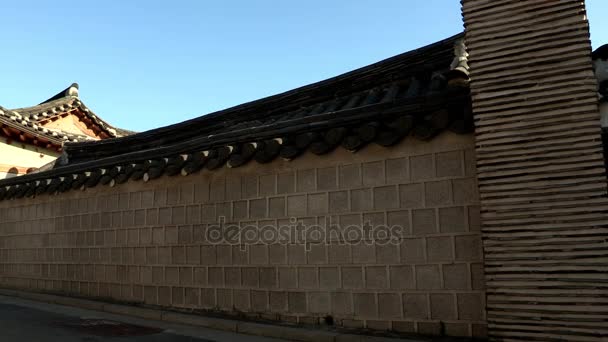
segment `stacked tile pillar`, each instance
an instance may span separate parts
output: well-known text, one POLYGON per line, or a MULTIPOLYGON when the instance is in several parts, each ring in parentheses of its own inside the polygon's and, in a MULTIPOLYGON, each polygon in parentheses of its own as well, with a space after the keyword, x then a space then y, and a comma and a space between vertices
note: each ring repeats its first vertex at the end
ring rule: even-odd
POLYGON ((487 316, 490 339, 497 341, 607 341, 608 337, 608 208, 606 173, 603 158, 598 106, 597 86, 592 69, 591 50, 584 1, 566 0, 524 1, 512 0, 461 0, 471 75, 471 87, 475 125, 477 164, 481 204, 487 293, 487 316))

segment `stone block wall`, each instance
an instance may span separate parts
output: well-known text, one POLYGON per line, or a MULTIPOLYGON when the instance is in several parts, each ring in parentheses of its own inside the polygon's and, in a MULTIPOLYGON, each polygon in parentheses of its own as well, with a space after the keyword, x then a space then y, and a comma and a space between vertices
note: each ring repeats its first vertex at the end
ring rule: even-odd
POLYGON ((473 137, 443 133, 427 143, 408 138, 393 148, 370 146, 354 154, 341 149, 324 156, 308 154, 293 161, 277 161, 263 165, 252 163, 237 169, 206 170, 190 176, 165 177, 149 182, 129 182, 112 188, 105 186, 30 199, 0 201, 0 286, 60 293, 177 308, 211 310, 262 318, 302 323, 334 323, 342 326, 460 336, 485 336, 485 300, 481 238, 473 137), (224 221, 224 235, 228 225, 284 227, 295 224, 293 218, 308 227, 316 225, 326 234, 331 226, 344 233, 350 225, 377 227, 381 225, 403 227, 397 240, 365 239, 359 243, 332 238, 325 243, 314 243, 310 240, 285 243, 215 241, 218 222, 224 221))

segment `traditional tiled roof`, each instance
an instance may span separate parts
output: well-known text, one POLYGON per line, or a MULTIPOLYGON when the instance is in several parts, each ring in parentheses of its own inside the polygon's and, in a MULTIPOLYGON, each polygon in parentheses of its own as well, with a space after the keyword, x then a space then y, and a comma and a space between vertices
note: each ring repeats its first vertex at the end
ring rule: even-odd
POLYGON ((15 138, 18 140, 26 142, 36 142, 36 144, 49 145, 59 148, 66 142, 72 142, 92 140, 89 136, 75 134, 55 129, 44 127, 37 122, 13 110, 6 109, 0 106, 0 127, 3 131, 4 135, 15 138))
POLYGON ((83 117, 83 121, 89 122, 92 126, 96 127, 102 138, 114 138, 124 136, 135 133, 130 131, 125 130, 114 127, 103 120, 86 106, 78 97, 78 91, 79 87, 77 83, 73 84, 49 99, 35 106, 14 109, 10 110, 35 123, 42 124, 56 117, 69 113, 73 113, 83 117))
POLYGON ((324 154, 340 146, 353 153, 371 143, 387 146, 394 145, 409 134, 421 139, 429 139, 446 128, 459 133, 469 133, 473 128, 468 85, 467 55, 460 34, 428 46, 396 56, 354 71, 323 81, 173 125, 116 139, 66 144, 64 156, 59 159, 52 170, 0 181, 0 198, 20 197, 95 186, 99 184, 117 184, 132 180, 150 180, 164 175, 189 174, 204 168, 211 170, 224 166, 237 167, 253 160, 259 163, 269 162, 278 157, 289 160, 307 151, 317 154, 324 154))

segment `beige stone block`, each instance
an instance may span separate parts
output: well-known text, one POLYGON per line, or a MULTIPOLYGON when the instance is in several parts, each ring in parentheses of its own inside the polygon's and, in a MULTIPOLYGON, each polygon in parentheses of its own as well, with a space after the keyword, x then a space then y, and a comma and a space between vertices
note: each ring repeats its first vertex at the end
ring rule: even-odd
MULTIPOLYGON (((155 247, 147 247, 146 250, 146 260, 147 264, 158 264, 158 257, 157 248, 155 247)), ((121 253, 119 249, 113 249, 112 254, 112 259, 116 258, 115 257, 115 252, 121 253)), ((120 256, 116 254, 116 256, 120 261, 120 256)))
POLYGON ((383 289, 388 288, 388 279, 387 268, 384 266, 373 266, 369 267, 365 267, 366 289, 383 289))
POLYGON ((273 197, 268 199, 269 203, 268 202, 269 210, 269 217, 274 218, 280 218, 285 216, 286 202, 286 201, 285 197, 273 197))
POLYGON ((361 168, 360 164, 351 164, 349 165, 343 165, 339 166, 338 172, 339 176, 339 187, 343 189, 357 187, 362 185, 361 176, 361 168))
POLYGON ((268 264, 268 246, 263 244, 259 244, 257 245, 250 245, 249 248, 250 259, 251 264, 257 264, 259 265, 264 264, 268 264))
POLYGON ((401 298, 399 294, 387 293, 378 293, 378 314, 380 318, 389 319, 396 319, 401 318, 402 314, 401 298))
POLYGON ((253 218, 263 218, 267 217, 267 202, 266 198, 262 198, 264 199, 260 199, 250 200, 249 204, 250 206, 250 217, 253 218))
POLYGON ((162 245, 165 243, 164 228, 160 227, 156 227, 152 228, 152 243, 158 245, 162 245))
POLYGON ((225 267, 224 270, 225 281, 225 285, 228 287, 237 287, 241 286, 241 271, 240 267, 225 267))
POLYGON ((312 313, 323 314, 329 313, 331 310, 330 294, 327 292, 308 292, 308 311, 312 313))
POLYGON ((449 208, 439 208, 439 220, 440 232, 445 233, 450 233, 463 232, 467 231, 465 223, 465 207, 451 207, 449 208))
POLYGON ((481 263, 472 263, 471 266, 471 283, 472 289, 477 290, 484 290, 485 288, 485 277, 484 273, 483 264, 481 263))
POLYGON ((233 298, 232 294, 233 294, 231 289, 217 289, 216 292, 216 298, 217 306, 221 309, 228 311, 232 311, 233 309, 233 298))
POLYGON ((183 306, 185 301, 184 287, 173 287, 172 290, 172 304, 175 306, 183 306))
POLYGON ((192 226, 188 225, 180 225, 182 226, 178 226, 178 242, 181 244, 191 244, 193 239, 192 234, 192 226))
POLYGON ((485 319, 485 302, 483 298, 483 293, 458 293, 457 297, 458 319, 462 320, 477 321, 481 321, 485 319))
POLYGON ((307 209, 307 195, 294 195, 287 197, 287 212, 289 216, 302 216, 306 215, 307 209))
POLYGON ((452 151, 448 152, 444 152, 435 154, 436 160, 436 173, 438 177, 453 177, 462 176, 464 172, 463 161, 464 155, 462 151, 452 151))
POLYGON ((403 157, 405 158, 389 159, 386 160, 386 174, 387 182, 392 184, 397 183, 405 182, 409 180, 409 162, 407 157, 403 157))
POLYGON ((171 285, 178 285, 179 283, 179 268, 177 267, 166 267, 165 270, 165 283, 171 285))
POLYGON ((464 235, 460 236, 454 236, 455 246, 455 256, 456 260, 461 261, 482 261, 482 254, 481 237, 478 235, 464 235))
POLYGON ((415 289, 416 287, 415 285, 414 274, 412 266, 401 265, 397 266, 389 266, 390 288, 393 289, 403 290, 408 289, 415 289))
POLYGON ((385 184, 385 180, 384 161, 378 161, 374 162, 369 162, 361 164, 362 177, 363 185, 366 186, 380 185, 385 184))
POLYGON ((243 285, 244 286, 252 288, 257 288, 259 285, 259 269, 256 267, 245 267, 241 269, 241 270, 243 285))
POLYGON ((186 262, 189 264, 200 264, 200 257, 201 259, 200 251, 200 247, 198 246, 187 246, 186 249, 186 262))
POLYGON ((210 267, 207 269, 208 277, 208 283, 210 286, 217 287, 222 287, 224 284, 224 269, 221 267, 210 267))
POLYGON ((239 245, 234 245, 236 246, 232 246, 232 256, 233 264, 236 265, 245 265, 249 264, 249 260, 248 259, 249 255, 248 248, 243 248, 243 246, 239 245))
POLYGON ((158 247, 157 251, 158 261, 159 264, 166 265, 172 264, 171 248, 169 247, 158 247))
POLYGON ((199 224, 201 221, 201 209, 200 205, 188 205, 186 208, 186 223, 191 224, 199 224))
POLYGON ((150 225, 155 225, 159 223, 158 216, 158 209, 156 208, 146 209, 146 220, 145 224, 150 225))
POLYGON ((454 204, 477 204, 479 201, 479 197, 478 186, 475 178, 467 178, 463 179, 456 179, 452 180, 453 191, 454 195, 454 204))
POLYGON ((186 264, 186 256, 185 247, 184 247, 174 246, 176 247, 172 247, 172 260, 173 264, 186 264))
POLYGON ((387 186, 377 187, 373 189, 374 203, 374 208, 378 210, 387 209, 398 208, 400 204, 399 201, 399 195, 397 186, 390 185, 392 186, 387 186))
POLYGON ((202 245, 200 248, 200 263, 204 265, 215 265, 217 264, 217 260, 216 247, 215 245, 202 245))
POLYGON ((153 304, 151 305, 157 304, 157 288, 153 286, 145 286, 144 289, 144 302, 147 304, 153 304))
POLYGON ((394 331, 402 333, 415 333, 416 331, 416 327, 415 322, 409 321, 393 321, 392 323, 392 327, 394 331))
POLYGON ((348 264, 352 262, 352 259, 350 245, 344 244, 329 244, 327 250, 328 250, 329 264, 348 264))
POLYGON ((339 269, 338 267, 319 267, 319 285, 321 289, 333 290, 339 288, 340 288, 339 269))
POLYGON ((399 252, 399 247, 396 243, 390 242, 379 244, 376 245, 376 258, 378 263, 383 264, 394 264, 399 263, 400 259, 399 252))
POLYGON ((203 286, 207 285, 207 269, 204 267, 195 267, 194 270, 194 284, 201 286, 203 286))
POLYGON ((438 336, 443 334, 444 328, 442 328, 442 326, 441 322, 418 322, 417 325, 417 333, 423 335, 425 335, 438 336))
POLYGON ((453 320, 457 319, 454 294, 430 294, 431 314, 431 318, 439 320, 453 320))
POLYGON ((258 196, 258 180, 256 175, 244 175, 242 178, 242 194, 243 198, 253 198, 258 196))
POLYGON ((330 295, 331 308, 331 312, 335 314, 347 315, 353 313, 353 305, 352 294, 349 292, 331 292, 330 295))
POLYGON ((299 192, 308 192, 315 191, 316 187, 316 169, 311 169, 307 170, 297 170, 296 190, 299 192))
POLYGON ((488 337, 487 324, 473 324, 471 325, 472 337, 477 338, 485 339, 488 337))
POLYGON ((469 280, 471 277, 469 272, 469 268, 467 264, 447 264, 443 266, 442 272, 443 274, 444 288, 451 290, 465 290, 470 288, 469 284, 469 280))
POLYGON ((269 302, 269 296, 267 291, 251 291, 250 295, 251 303, 251 308, 253 312, 265 312, 268 310, 269 302))
POLYGON ((179 270, 180 274, 179 277, 180 285, 193 285, 194 281, 193 274, 193 268, 191 267, 180 267, 179 270))
POLYGON ((319 287, 318 268, 314 267, 298 267, 297 271, 298 273, 298 288, 309 289, 315 289, 319 287))
POLYGON ((351 190, 350 194, 351 206, 351 210, 356 211, 362 211, 371 210, 373 206, 371 189, 367 188, 365 189, 361 189, 351 190))
POLYGON ((216 202, 225 200, 225 178, 222 177, 218 177, 211 180, 210 185, 209 197, 211 202, 216 202))
POLYGON ((268 289, 277 287, 277 273, 276 268, 272 267, 264 267, 259 269, 260 287, 263 288, 268 288, 268 289))
POLYGON ((354 293, 353 296, 354 308, 354 312, 360 316, 369 318, 378 316, 378 309, 376 301, 376 295, 372 293, 354 293))
POLYGON ((214 308, 216 305, 216 290, 212 288, 202 288, 201 290, 201 294, 200 303, 203 308, 214 308))
POLYGON ((241 190, 242 186, 241 179, 238 175, 233 175, 226 178, 226 199, 229 200, 237 200, 241 198, 241 190))
POLYGON ((368 244, 363 242, 357 244, 351 245, 352 253, 353 263, 358 264, 366 264, 375 263, 376 261, 375 244, 368 244))
POLYGON ((243 201, 237 201, 233 202, 233 217, 236 219, 245 219, 249 217, 249 208, 248 204, 249 202, 245 200, 241 200, 243 201))
POLYGON ((416 280, 416 285, 417 289, 422 290, 432 290, 441 288, 441 277, 440 270, 438 265, 421 265, 415 266, 416 280))
POLYGON ((451 236, 443 236, 441 237, 430 237, 426 238, 427 246, 426 245, 427 255, 428 261, 432 262, 445 261, 453 261, 453 244, 451 236))
POLYGON ((294 313, 303 313, 307 312, 306 293, 304 292, 288 292, 288 311, 294 313))
POLYGON ((231 265, 232 263, 232 246, 228 245, 215 245, 216 263, 216 264, 221 265, 231 265))
POLYGON ((425 182, 425 205, 428 207, 448 205, 452 203, 452 193, 451 184, 449 180, 443 181, 425 182))
POLYGON ((269 262, 271 264, 286 264, 287 262, 287 249, 285 245, 281 244, 272 244, 268 246, 269 262))
POLYGON ((317 190, 333 190, 337 189, 337 171, 336 167, 329 167, 325 168, 321 168, 317 170, 317 190))
POLYGON ((277 176, 277 193, 280 194, 284 194, 291 193, 295 192, 295 174, 291 172, 287 172, 289 173, 279 173, 277 176))
POLYGON ((405 293, 403 296, 403 312, 404 318, 415 319, 428 319, 430 315, 428 308, 428 295, 420 293, 405 293))
POLYGON ((273 312, 283 312, 287 311, 287 292, 281 291, 270 291, 269 296, 269 300, 270 310, 273 312))
POLYGON ((269 174, 267 175, 260 175, 259 178, 259 190, 260 196, 262 196, 273 195, 277 193, 277 188, 276 175, 274 174, 269 174))
POLYGON ((435 177, 434 161, 432 160, 434 159, 432 154, 425 154, 427 155, 414 156, 410 157, 410 167, 412 180, 423 180, 430 179, 435 177))
POLYGON ((152 244, 152 232, 150 228, 141 228, 139 232, 139 243, 142 245, 148 245, 152 244))
POLYGON ((472 206, 468 207, 468 219, 469 231, 473 232, 477 232, 481 231, 481 220, 480 207, 478 206, 472 206))
POLYGON ((307 203, 308 209, 308 214, 313 215, 317 215, 326 214, 328 211, 328 197, 327 193, 318 193, 316 194, 309 194, 307 198, 308 204, 307 203))
POLYGON ((184 290, 185 300, 185 304, 188 306, 193 307, 197 307, 201 304, 199 304, 200 298, 200 289, 196 288, 185 288, 184 290))
POLYGON ((359 289, 364 288, 363 271, 361 267, 342 267, 341 271, 342 287, 346 289, 359 289))
POLYGON ((172 212, 172 208, 168 207, 161 207, 163 208, 159 208, 158 215, 158 224, 163 225, 167 225, 171 224, 172 220, 171 216, 172 212))
POLYGON ((244 311, 249 311, 251 308, 251 304, 250 291, 248 290, 233 290, 233 296, 234 306, 237 310, 244 311))
POLYGON ((288 262, 290 264, 306 264, 306 258, 305 247, 304 245, 294 244, 289 244, 288 246, 287 244, 288 262))
POLYGON ((420 235, 433 234, 438 232, 436 221, 435 209, 416 209, 412 211, 412 231, 413 235, 420 235))
POLYGON ((348 191, 334 191, 329 193, 329 213, 338 213, 345 212, 349 210, 349 196, 348 191))
MULTIPOLYGON (((340 322, 342 327, 353 329, 363 329, 364 327, 364 321, 360 320, 352 319, 342 319, 340 322)), ((352 335, 341 335, 346 337, 347 338, 352 338, 352 335)), ((339 335, 336 339, 336 341, 338 341, 338 337, 340 337, 339 335)))
POLYGON ((154 191, 150 190, 149 191, 145 191, 141 192, 141 206, 144 208, 150 208, 154 206, 154 191))
POLYGON ((167 204, 170 205, 174 205, 179 203, 179 195, 180 197, 179 188, 177 187, 169 187, 167 190, 167 204))
POLYGON ((446 323, 445 325, 445 329, 446 335, 450 336, 459 337, 471 337, 470 331, 468 323, 446 323))
POLYGON ((327 247, 323 242, 319 244, 310 244, 306 247, 308 247, 308 251, 306 251, 307 263, 310 264, 327 264, 327 247))
POLYGON ((178 228, 175 226, 166 226, 165 229, 165 243, 170 245, 179 243, 178 242, 178 228))

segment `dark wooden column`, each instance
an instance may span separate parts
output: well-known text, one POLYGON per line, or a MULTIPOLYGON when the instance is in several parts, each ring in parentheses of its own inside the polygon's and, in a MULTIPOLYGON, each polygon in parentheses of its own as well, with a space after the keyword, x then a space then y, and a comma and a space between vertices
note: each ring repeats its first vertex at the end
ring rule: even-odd
POLYGON ((566 0, 463 0, 462 5, 471 76, 471 86, 475 125, 477 164, 482 212, 482 222, 487 290, 487 314, 490 338, 499 341, 608 341, 608 207, 606 173, 603 156, 596 83, 592 69, 590 40, 584 1, 566 0))

